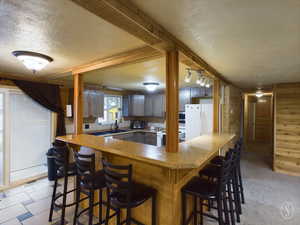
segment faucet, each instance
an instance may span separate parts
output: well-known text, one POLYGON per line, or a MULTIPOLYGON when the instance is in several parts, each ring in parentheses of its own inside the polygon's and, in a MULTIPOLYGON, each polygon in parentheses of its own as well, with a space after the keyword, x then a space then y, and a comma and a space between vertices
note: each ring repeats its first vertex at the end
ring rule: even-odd
POLYGON ((118 120, 116 119, 114 124, 112 124, 111 128, 113 129, 111 130, 117 131, 119 129, 118 120))

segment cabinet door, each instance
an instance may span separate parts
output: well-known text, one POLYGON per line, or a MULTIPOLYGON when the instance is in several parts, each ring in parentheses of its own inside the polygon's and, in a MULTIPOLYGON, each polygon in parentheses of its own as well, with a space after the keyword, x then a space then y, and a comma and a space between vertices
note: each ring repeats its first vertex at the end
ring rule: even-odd
POLYGON ((152 117, 153 115, 153 95, 145 95, 145 100, 144 115, 148 117, 152 117))
POLYGON ((145 96, 143 95, 134 95, 133 94, 131 103, 132 105, 131 104, 132 111, 132 115, 135 116, 144 116, 144 108, 145 96))
POLYGON ((189 88, 182 88, 181 90, 180 88, 179 95, 179 111, 185 111, 185 106, 186 104, 190 104, 191 102, 191 89, 189 88))
POLYGON ((122 114, 124 117, 128 117, 130 116, 129 109, 129 96, 127 95, 125 96, 123 96, 122 101, 122 114))
POLYGON ((165 111, 165 104, 164 95, 162 94, 155 94, 157 95, 153 95, 153 116, 156 117, 164 117, 165 111))

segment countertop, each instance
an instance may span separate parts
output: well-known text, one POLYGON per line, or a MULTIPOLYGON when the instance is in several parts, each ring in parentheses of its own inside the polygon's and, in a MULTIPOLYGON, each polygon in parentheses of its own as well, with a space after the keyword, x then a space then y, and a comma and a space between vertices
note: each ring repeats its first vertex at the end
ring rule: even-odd
POLYGON ((219 134, 203 135, 189 141, 180 143, 179 146, 179 152, 173 153, 166 152, 164 147, 159 147, 116 139, 111 137, 97 136, 86 134, 82 134, 78 135, 68 135, 55 138, 59 140, 76 145, 89 147, 100 151, 109 153, 141 161, 163 167, 174 169, 181 169, 198 168, 209 160, 212 156, 217 154, 219 150, 231 141, 236 136, 233 134, 219 134))

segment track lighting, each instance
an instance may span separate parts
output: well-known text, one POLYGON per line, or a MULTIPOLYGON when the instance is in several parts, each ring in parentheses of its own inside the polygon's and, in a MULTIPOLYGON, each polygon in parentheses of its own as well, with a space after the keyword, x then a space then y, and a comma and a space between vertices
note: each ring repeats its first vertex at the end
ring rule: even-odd
POLYGON ((185 77, 185 81, 186 83, 190 83, 191 81, 192 76, 191 69, 187 68, 187 73, 185 77))
POLYGON ((186 83, 190 83, 192 78, 192 72, 197 72, 197 76, 196 83, 202 87, 207 87, 208 89, 211 85, 211 83, 210 79, 203 74, 204 71, 202 70, 194 70, 190 68, 187 68, 186 70, 187 72, 185 76, 184 80, 186 83))

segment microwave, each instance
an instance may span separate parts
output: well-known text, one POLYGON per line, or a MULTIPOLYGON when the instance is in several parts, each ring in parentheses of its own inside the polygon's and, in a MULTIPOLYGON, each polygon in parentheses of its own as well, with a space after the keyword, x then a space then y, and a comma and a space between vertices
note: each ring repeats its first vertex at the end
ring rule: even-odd
POLYGON ((181 112, 179 112, 179 123, 185 123, 185 112, 183 111, 181 112))

